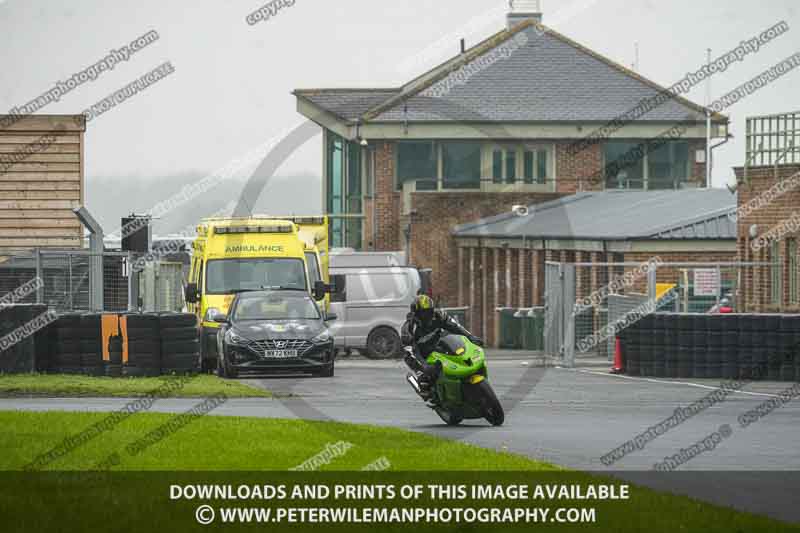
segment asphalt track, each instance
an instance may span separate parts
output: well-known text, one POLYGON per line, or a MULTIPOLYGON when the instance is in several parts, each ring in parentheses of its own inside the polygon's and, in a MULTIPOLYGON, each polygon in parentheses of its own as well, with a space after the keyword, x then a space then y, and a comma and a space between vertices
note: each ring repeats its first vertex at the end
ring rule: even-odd
MULTIPOLYGON (((739 425, 738 416, 775 397, 793 384, 764 382, 749 384, 609 466, 599 460, 603 455, 674 414, 677 407, 686 407, 717 389, 719 381, 703 380, 684 381, 639 379, 609 375, 607 370, 599 367, 571 369, 552 367, 512 358, 490 359, 490 379, 507 411, 505 426, 493 428, 483 421, 467 421, 459 428, 444 427, 437 416, 423 405, 404 380, 405 371, 401 363, 348 360, 338 363, 335 378, 280 377, 276 378, 251 377, 241 380, 291 398, 231 400, 211 413, 216 416, 241 416, 297 418, 383 425, 418 431, 498 450, 505 450, 575 469, 601 471, 663 489, 675 490, 706 500, 800 522, 800 510, 796 504, 800 466, 800 401, 795 399, 745 428, 739 425), (679 467, 679 474, 660 475, 650 472, 654 464, 698 442, 727 423, 733 432, 714 449, 703 453, 679 467)), ((25 410, 110 411, 121 408, 128 399, 69 398, 65 399, 15 398, 0 400, 0 410, 25 410)), ((198 403, 196 399, 161 399, 151 409, 160 412, 181 412, 198 403)))

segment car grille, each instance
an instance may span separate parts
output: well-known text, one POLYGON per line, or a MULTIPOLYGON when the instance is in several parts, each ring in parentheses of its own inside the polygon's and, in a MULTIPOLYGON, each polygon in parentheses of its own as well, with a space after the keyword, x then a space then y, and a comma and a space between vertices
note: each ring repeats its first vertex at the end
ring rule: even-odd
POLYGON ((299 354, 303 354, 307 350, 312 347, 312 343, 308 340, 296 339, 276 339, 278 340, 254 341, 250 343, 249 348, 257 353, 262 354, 267 350, 297 350, 299 354))

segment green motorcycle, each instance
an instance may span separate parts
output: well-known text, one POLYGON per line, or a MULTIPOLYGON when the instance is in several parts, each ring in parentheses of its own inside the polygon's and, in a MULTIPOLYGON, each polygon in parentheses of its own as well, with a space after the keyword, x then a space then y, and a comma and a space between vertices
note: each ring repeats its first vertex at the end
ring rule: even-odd
MULTIPOLYGON (((453 426, 460 424, 464 419, 485 419, 494 426, 501 426, 504 421, 504 411, 489 382, 484 349, 470 342, 466 337, 447 333, 442 330, 436 330, 418 341, 417 345, 434 347, 427 358, 427 363, 431 365, 441 364, 441 371, 437 380, 432 387, 430 400, 428 404, 446 424, 453 426)), ((407 380, 417 394, 422 395, 418 375, 408 373, 407 380)), ((413 347, 406 348, 413 357, 413 347)))

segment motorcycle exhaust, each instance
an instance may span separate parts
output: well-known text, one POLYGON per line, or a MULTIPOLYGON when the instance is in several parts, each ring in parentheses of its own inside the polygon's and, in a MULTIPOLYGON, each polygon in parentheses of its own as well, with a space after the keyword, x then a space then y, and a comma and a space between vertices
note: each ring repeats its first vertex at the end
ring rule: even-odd
POLYGON ((414 390, 418 395, 421 394, 421 389, 418 381, 416 377, 417 376, 415 376, 411 374, 407 374, 406 381, 411 385, 414 390))

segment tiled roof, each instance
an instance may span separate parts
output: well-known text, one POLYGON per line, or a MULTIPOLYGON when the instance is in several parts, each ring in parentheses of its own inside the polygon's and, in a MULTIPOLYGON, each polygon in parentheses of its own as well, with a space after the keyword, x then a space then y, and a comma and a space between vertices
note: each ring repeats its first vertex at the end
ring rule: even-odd
MULTIPOLYGON (((351 122, 360 119, 364 122, 443 121, 526 122, 610 121, 626 114, 642 101, 665 92, 665 88, 555 32, 530 19, 512 29, 501 32, 398 89, 347 90, 339 89, 299 90, 294 93, 351 122)), ((704 108, 678 96, 633 120, 674 122, 704 120, 704 108)), ((716 114, 713 120, 726 121, 726 117, 716 114)))

